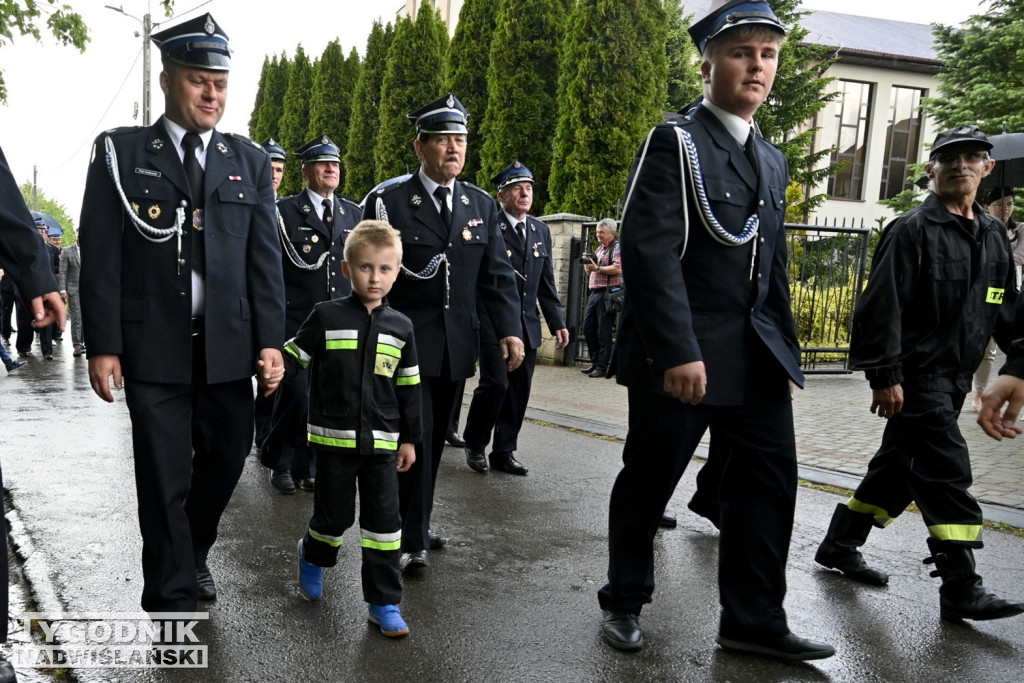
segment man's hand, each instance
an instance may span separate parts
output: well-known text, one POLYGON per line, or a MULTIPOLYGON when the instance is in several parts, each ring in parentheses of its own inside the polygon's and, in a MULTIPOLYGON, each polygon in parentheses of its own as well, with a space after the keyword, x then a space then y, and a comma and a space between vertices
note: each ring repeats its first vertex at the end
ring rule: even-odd
POLYGON ((397 456, 397 472, 407 472, 415 461, 416 460, 415 449, 414 445, 410 443, 403 443, 399 448, 397 456))
POLYGON ((524 344, 520 338, 513 336, 509 336, 499 340, 499 345, 503 359, 507 361, 507 368, 508 372, 512 372, 521 364, 525 357, 524 344))
POLYGON ((683 402, 695 405, 701 402, 706 392, 707 379, 703 361, 695 361, 672 367, 665 371, 663 388, 668 393, 683 402))
POLYGON ((569 343, 569 334, 567 328, 563 328, 555 331, 556 343, 556 350, 561 350, 567 347, 569 343))
POLYGON ((1005 374, 1000 376, 982 396, 982 406, 977 421, 987 434, 998 441, 1005 437, 1014 438, 1024 430, 1016 424, 1024 401, 1024 380, 1015 376, 1005 374), (998 412, 1007 401, 1008 405, 1002 415, 998 412))
POLYGON ((899 383, 885 389, 873 390, 871 407, 870 411, 885 419, 890 418, 902 410, 904 400, 902 387, 899 383))
POLYGON ((68 303, 69 297, 68 293, 66 291, 60 293, 61 300, 66 304, 68 303))
POLYGON ((89 358, 89 373, 91 385, 96 395, 107 402, 113 402, 113 396, 110 387, 110 378, 113 378, 114 387, 120 391, 123 387, 123 382, 119 356, 115 354, 102 354, 89 358))
POLYGON ((584 265, 584 269, 589 275, 595 272, 600 268, 592 258, 590 262, 584 265))
POLYGON ((263 395, 270 396, 278 387, 284 376, 284 363, 281 349, 271 348, 265 348, 260 350, 259 360, 257 362, 257 370, 256 375, 258 386, 264 390, 263 395))
POLYGON ((61 297, 57 292, 53 291, 31 300, 30 304, 34 319, 31 326, 38 328, 42 328, 54 323, 58 323, 58 329, 62 331, 65 329, 66 309, 61 297))

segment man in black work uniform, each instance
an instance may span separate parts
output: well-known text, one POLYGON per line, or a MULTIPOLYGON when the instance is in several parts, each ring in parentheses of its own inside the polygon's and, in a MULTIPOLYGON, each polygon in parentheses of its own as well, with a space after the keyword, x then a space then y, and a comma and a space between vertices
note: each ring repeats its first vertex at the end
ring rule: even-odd
MULTIPOLYGON (((300 193, 280 199, 276 204, 281 219, 278 226, 282 246, 286 304, 285 338, 293 337, 316 303, 349 295, 351 289, 349 281, 342 274, 344 240, 361 217, 358 205, 334 194, 340 179, 340 155, 338 146, 326 135, 321 134, 295 151, 301 162, 305 187, 300 193)), ((277 393, 270 432, 262 445, 260 459, 271 471, 271 483, 280 493, 293 494, 297 488, 310 492, 314 490, 315 460, 307 439, 308 393, 308 373, 301 369, 286 379, 277 393)))
POLYGON ((502 238, 516 274, 515 292, 520 304, 521 327, 526 353, 525 361, 514 371, 509 372, 499 350, 497 335, 486 309, 480 306, 480 378, 468 412, 464 434, 468 467, 485 474, 489 467, 483 451, 494 436, 490 457, 490 468, 518 475, 526 475, 529 469, 514 457, 529 397, 538 349, 542 342, 538 303, 543 311, 549 330, 557 339, 556 349, 568 346, 569 337, 555 285, 550 231, 547 225, 528 214, 533 202, 533 175, 521 162, 515 161, 504 168, 492 181, 497 186, 502 238))
MULTIPOLYGON (((272 421, 273 410, 277 392, 266 397, 262 392, 257 392, 254 404, 254 410, 255 414, 254 423, 255 432, 254 443, 257 456, 260 452, 264 441, 269 433, 272 421)), ((276 203, 278 189, 282 180, 286 162, 286 152, 273 137, 260 144, 270 157, 270 166, 273 189, 276 203)), ((278 223, 280 223, 280 214, 278 211, 277 216, 278 223)))
POLYGON ((617 649, 636 650, 644 644, 638 616, 643 605, 651 601, 654 587, 653 540, 661 515, 705 430, 721 445, 722 481, 718 492, 720 533, 718 579, 722 610, 717 640, 722 647, 790 660, 820 659, 834 654, 833 647, 798 637, 789 631, 784 608, 786 564, 794 515, 797 474, 790 384, 802 384, 795 325, 790 306, 783 221, 788 171, 783 153, 753 133, 752 116, 771 91, 785 29, 765 2, 734 2, 724 5, 691 27, 690 33, 703 57, 704 101, 680 119, 654 127, 641 149, 630 177, 620 233, 623 270, 627 293, 618 350, 618 381, 628 387, 629 430, 623 453, 624 465, 613 488, 609 507, 609 581, 599 592, 604 640, 617 649))
MULTIPOLYGON (((65 308, 57 292, 57 284, 53 274, 49 255, 40 242, 34 223, 2 150, 0 148, 0 261, 4 268, 3 279, 16 283, 32 313, 32 326, 39 328, 56 323, 60 328, 64 326, 65 308)), ((0 592, 0 612, 4 617, 0 626, 0 645, 6 642, 8 633, 8 556, 6 528, 0 534, 0 578, 2 585, 0 592)), ((0 682, 5 683, 16 680, 15 668, 0 654, 0 682)), ((2 470, 0 470, 0 489, 2 489, 2 470)))
POLYGON ((524 357, 518 299, 515 293, 515 276, 500 234, 500 223, 493 199, 478 187, 456 179, 466 160, 467 111, 454 95, 449 94, 407 115, 416 127, 415 149, 422 165, 408 180, 395 182, 371 194, 365 202, 363 218, 387 221, 402 233, 403 269, 389 296, 389 305, 413 319, 423 388, 423 442, 412 468, 399 476, 402 518, 402 571, 427 567, 427 548, 439 548, 445 540, 429 530, 435 482, 459 381, 474 375, 478 348, 478 301, 492 319, 500 353, 510 371, 518 367, 524 357))
POLYGON ((214 130, 224 111, 230 55, 227 37, 208 13, 153 35, 164 61, 159 83, 165 95, 165 114, 152 126, 109 130, 96 140, 85 188, 81 222, 82 271, 80 284, 90 378, 94 391, 106 401, 114 401, 109 382, 124 390, 131 418, 143 557, 142 607, 149 612, 193 612, 197 599, 214 600, 217 592, 206 560, 217 535, 218 523, 240 476, 253 438, 253 372, 269 391, 283 376, 284 294, 268 154, 253 141, 214 130))
POLYGON ((921 205, 896 219, 886 229, 874 255, 869 282, 860 297, 852 320, 850 358, 852 368, 864 370, 873 391, 871 411, 888 420, 880 447, 850 501, 837 505, 827 534, 816 553, 816 561, 861 582, 883 586, 889 580, 886 572, 868 566, 859 550, 873 526, 886 527, 914 501, 928 528, 927 544, 936 569, 931 575, 941 577, 940 616, 944 619, 990 620, 1024 613, 1024 602, 1001 599, 986 589, 975 569, 973 549, 982 547, 982 510, 968 489, 972 481, 969 454, 957 422, 990 336, 1007 349, 1013 336, 1013 308, 1017 297, 1016 276, 1011 248, 1002 222, 986 213, 976 199, 977 187, 994 165, 988 154, 993 145, 976 125, 965 125, 937 135, 926 167, 932 191, 921 205))

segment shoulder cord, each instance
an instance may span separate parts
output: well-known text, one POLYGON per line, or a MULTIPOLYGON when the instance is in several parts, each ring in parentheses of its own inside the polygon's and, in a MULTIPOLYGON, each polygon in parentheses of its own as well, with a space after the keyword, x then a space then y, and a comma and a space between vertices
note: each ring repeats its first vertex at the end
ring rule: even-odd
MULTIPOLYGON (((448 308, 450 301, 450 263, 446 254, 442 252, 432 257, 426 266, 420 272, 413 272, 404 265, 401 265, 401 274, 408 278, 418 280, 429 280, 436 276, 440 269, 440 265, 443 261, 445 268, 445 307, 448 308)), ((382 199, 378 195, 375 206, 377 219, 390 224, 386 208, 382 199)))
POLYGON ((275 205, 275 211, 277 216, 279 227, 279 232, 282 245, 289 260, 294 266, 302 270, 312 271, 320 269, 323 265, 330 252, 330 244, 327 245, 327 249, 321 254, 318 260, 315 264, 310 264, 304 261, 298 253, 288 236, 284 221, 279 209, 275 205))
POLYGON ((144 222, 133 209, 125 194, 121 183, 116 152, 114 145, 110 136, 105 137, 106 164, 113 183, 122 202, 125 212, 141 236, 152 243, 162 243, 167 241, 173 236, 177 235, 178 270, 183 265, 181 257, 181 249, 182 227, 185 222, 185 213, 184 202, 175 209, 176 216, 174 225, 170 228, 158 229, 144 222))

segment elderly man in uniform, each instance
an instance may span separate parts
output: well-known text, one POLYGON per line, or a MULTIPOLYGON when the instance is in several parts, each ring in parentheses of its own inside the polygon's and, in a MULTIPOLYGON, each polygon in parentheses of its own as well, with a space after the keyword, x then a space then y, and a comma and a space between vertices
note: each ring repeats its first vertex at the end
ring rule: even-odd
POLYGON ((542 309, 550 331, 556 337, 558 350, 567 347, 569 337, 555 285, 550 231, 547 225, 528 214, 533 202, 533 174, 518 160, 506 166, 493 180, 498 190, 502 239, 516 274, 515 291, 518 299, 522 333, 526 352, 525 360, 515 371, 509 372, 501 355, 492 321, 485 308, 479 307, 481 345, 480 352, 480 380, 474 392, 463 435, 466 442, 467 465, 475 471, 486 474, 489 465, 483 451, 494 433, 490 457, 490 468, 518 475, 526 475, 529 469, 515 458, 518 436, 524 418, 539 348, 542 342, 538 303, 542 309))
POLYGON ((968 450, 957 421, 990 336, 1007 349, 1013 334, 1013 308, 1017 295, 1015 267, 1004 224, 984 211, 976 199, 977 187, 995 166, 988 153, 993 146, 978 126, 966 125, 940 133, 932 145, 926 169, 932 191, 921 205, 894 220, 886 229, 874 255, 869 281, 857 304, 852 323, 850 357, 852 368, 864 370, 873 392, 870 411, 888 420, 880 447, 850 501, 837 505, 828 531, 815 556, 817 563, 839 570, 850 579, 874 585, 887 584, 888 574, 867 564, 858 549, 874 526, 886 527, 914 501, 928 529, 929 564, 936 564, 932 576, 941 577, 940 616, 946 620, 1003 618, 1024 612, 1024 602, 1001 599, 984 587, 975 567, 973 549, 982 548, 982 510, 969 490, 972 477, 968 450))
MULTIPOLYGON (((255 430, 254 444, 258 455, 261 451, 263 443, 270 431, 274 406, 276 395, 265 395, 261 392, 257 392, 254 408, 255 414, 254 422, 255 430)), ((276 200, 279 186, 282 181, 286 160, 286 152, 272 136, 260 144, 270 157, 270 170, 275 199, 276 200)), ((280 223, 280 214, 278 210, 278 220, 280 223)))
MULTIPOLYGON (((359 220, 359 207, 352 201, 334 194, 340 179, 340 154, 338 146, 323 133, 296 150, 305 186, 301 193, 280 199, 277 203, 286 297, 286 338, 293 337, 317 303, 348 295, 351 290, 349 281, 342 274, 344 239, 359 220)), ((307 440, 308 390, 308 372, 301 370, 287 378, 276 396, 271 429, 261 448, 261 462, 271 469, 270 482, 280 493, 291 494, 298 488, 312 493, 314 487, 315 461, 307 440)))
POLYGON ((622 265, 628 285, 618 352, 618 381, 628 387, 629 430, 623 453, 624 465, 610 494, 608 583, 598 592, 604 615, 600 633, 610 646, 624 650, 640 650, 645 640, 638 621, 642 605, 651 602, 654 588, 653 538, 666 505, 706 429, 721 447, 720 530, 718 575, 721 610, 717 641, 724 648, 791 660, 819 659, 835 654, 831 646, 798 637, 789 630, 783 605, 786 589, 785 573, 794 516, 797 473, 790 385, 803 383, 795 325, 790 306, 783 223, 787 165, 782 152, 754 134, 752 117, 772 89, 785 29, 766 2, 733 1, 691 26, 690 34, 703 57, 704 101, 676 120, 655 127, 640 148, 629 182, 621 227, 622 265))
POLYGON ((143 555, 142 607, 149 612, 195 612, 197 599, 214 600, 218 594, 207 562, 220 519, 242 471, 253 437, 253 373, 268 391, 275 387, 283 374, 284 294, 268 154, 250 139, 215 131, 226 103, 230 51, 227 36, 208 13, 153 35, 164 65, 159 80, 165 99, 165 113, 153 126, 114 129, 97 137, 86 182, 80 226, 82 254, 81 295, 91 384, 98 397, 113 402, 112 386, 124 389, 131 420, 143 555))
POLYGON ((466 161, 467 111, 454 95, 449 94, 407 115, 417 129, 414 147, 421 164, 408 180, 393 182, 366 200, 364 218, 388 221, 401 232, 404 253, 402 271, 389 296, 389 304, 413 320, 423 387, 423 442, 411 471, 400 475, 400 505, 403 518, 402 571, 427 567, 427 548, 440 548, 446 540, 429 530, 435 482, 459 381, 474 375, 478 346, 478 303, 485 309, 494 327, 499 352, 509 371, 516 370, 525 357, 514 273, 500 233, 500 222, 493 199, 486 192, 457 178, 466 161))

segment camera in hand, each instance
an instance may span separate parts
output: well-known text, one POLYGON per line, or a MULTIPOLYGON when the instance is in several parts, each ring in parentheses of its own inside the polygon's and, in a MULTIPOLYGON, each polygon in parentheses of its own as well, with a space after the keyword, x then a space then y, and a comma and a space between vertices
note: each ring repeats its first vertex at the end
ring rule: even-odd
POLYGON ((579 261, 582 265, 586 265, 592 261, 596 262, 598 257, 594 254, 589 253, 585 253, 580 256, 579 261))

